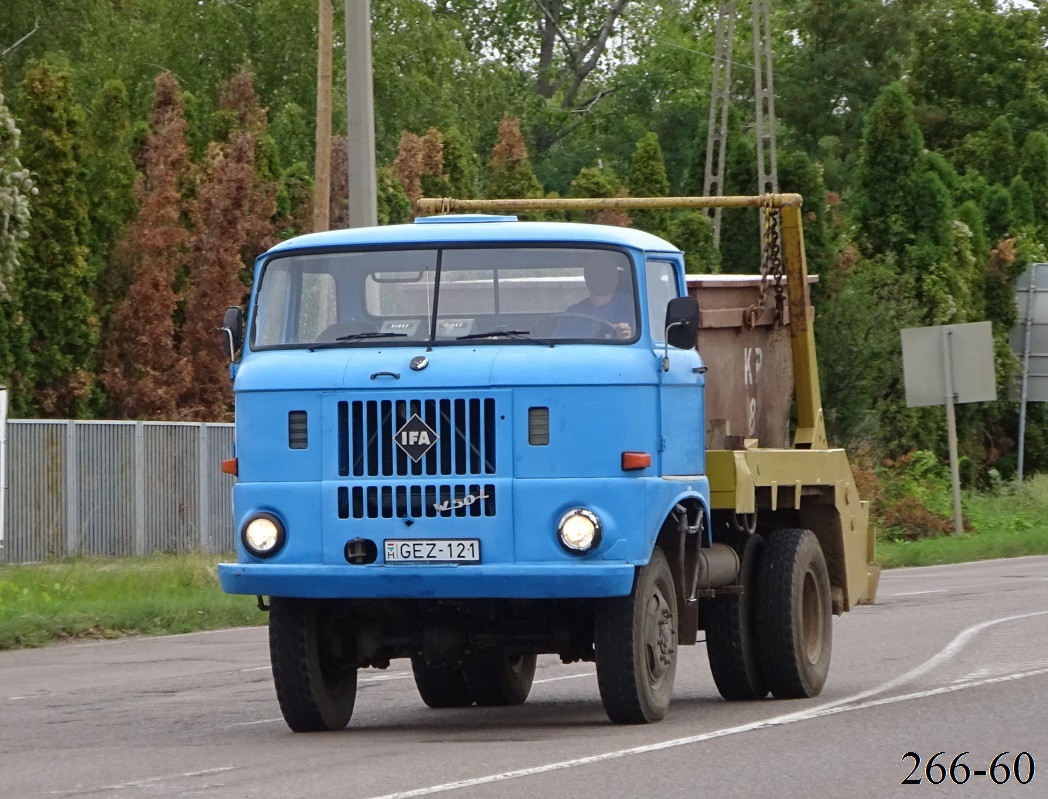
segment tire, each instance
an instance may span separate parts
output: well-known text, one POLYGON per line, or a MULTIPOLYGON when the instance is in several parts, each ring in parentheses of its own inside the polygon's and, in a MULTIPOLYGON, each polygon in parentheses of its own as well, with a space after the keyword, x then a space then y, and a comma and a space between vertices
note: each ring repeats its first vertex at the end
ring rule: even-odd
POLYGON ((761 671, 755 645, 756 621, 754 614, 756 578, 764 543, 761 535, 753 534, 743 543, 739 582, 742 588, 742 594, 719 594, 709 601, 704 609, 707 653, 713 677, 722 698, 732 701, 750 701, 763 699, 768 693, 768 688, 761 671))
POLYGON ((603 600, 598 606, 596 617, 595 648, 598 685, 605 711, 612 722, 622 724, 652 723, 664 717, 669 707, 676 669, 678 621, 674 581, 664 554, 656 547, 648 564, 637 569, 633 589, 628 596, 603 600))
POLYGON ((820 544, 812 531, 800 529, 781 529, 770 534, 766 541, 758 570, 757 611, 757 652, 759 664, 769 689, 777 699, 809 698, 820 694, 827 676, 832 652, 832 609, 828 571, 820 544))
POLYGON ((416 656, 411 658, 412 670, 416 686, 422 700, 428 707, 439 709, 468 707, 474 703, 461 670, 442 669, 425 663, 421 658, 416 656))
POLYGON ((513 657, 503 654, 495 654, 481 657, 467 665, 464 670, 465 683, 472 698, 478 706, 490 707, 519 705, 525 702, 530 692, 534 678, 538 656, 531 654, 526 654, 513 657))
POLYGON ((289 728, 296 732, 339 730, 347 725, 353 714, 357 684, 357 669, 339 663, 338 640, 334 633, 333 603, 316 600, 274 597, 270 599, 269 640, 273 677, 281 712, 289 728))

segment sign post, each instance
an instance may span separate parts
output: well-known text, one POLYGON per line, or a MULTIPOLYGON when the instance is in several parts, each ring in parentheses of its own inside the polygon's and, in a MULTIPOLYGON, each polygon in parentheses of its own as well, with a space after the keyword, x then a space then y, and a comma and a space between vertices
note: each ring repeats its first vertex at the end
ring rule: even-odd
POLYGON ((1032 264, 1019 280, 1016 289, 1016 301, 1022 323, 1021 345, 1019 341, 1018 328, 1013 333, 1012 342, 1013 350, 1020 356, 1022 363, 1018 452, 1018 483, 1022 483, 1024 475, 1025 432, 1027 402, 1032 401, 1048 402, 1048 264, 1032 264))
POLYGON ((992 401, 996 399, 992 331, 991 322, 983 322, 905 329, 901 331, 905 388, 907 405, 911 407, 938 405, 946 405, 948 441, 954 509, 955 534, 963 534, 963 525, 960 496, 959 461, 956 431, 955 404, 959 403, 992 401))

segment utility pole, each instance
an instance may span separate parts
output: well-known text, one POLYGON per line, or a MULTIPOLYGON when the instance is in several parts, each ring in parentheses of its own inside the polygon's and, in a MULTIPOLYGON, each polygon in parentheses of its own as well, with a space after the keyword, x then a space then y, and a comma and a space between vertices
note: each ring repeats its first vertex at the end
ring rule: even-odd
MULTIPOLYGON (((756 144, 758 175, 758 194, 777 193, 778 189, 772 54, 770 26, 770 0, 751 0, 752 32, 753 37, 756 144)), ((735 0, 719 0, 716 24, 716 38, 708 126, 707 148, 703 195, 724 194, 724 175, 727 140, 728 107, 731 94, 731 71, 735 23, 737 16, 735 0)), ((714 247, 720 247, 720 207, 712 214, 714 247)))
POLYGON ((375 159, 375 145, 371 35, 371 0, 345 0, 347 109, 348 191, 350 228, 377 225, 377 183, 375 159))
POLYGON ((314 232, 328 230, 330 225, 330 190, 332 103, 332 45, 333 13, 332 0, 318 0, 318 54, 317 77, 317 104, 313 220, 314 232))
MULTIPOLYGON (((724 195, 723 177, 725 168, 728 120, 730 97, 732 56, 736 15, 735 0, 720 0, 716 24, 716 39, 712 86, 710 101, 703 196, 724 195)), ((718 206, 712 210, 714 248, 719 248, 722 207, 718 206)))

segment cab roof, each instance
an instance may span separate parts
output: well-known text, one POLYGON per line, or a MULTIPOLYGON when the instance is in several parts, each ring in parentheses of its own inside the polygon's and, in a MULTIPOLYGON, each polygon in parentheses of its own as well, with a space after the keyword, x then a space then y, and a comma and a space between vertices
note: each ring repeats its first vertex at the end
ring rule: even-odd
POLYGON ((464 243, 531 242, 578 244, 608 244, 650 251, 678 253, 679 249, 663 239, 643 231, 623 227, 593 224, 560 222, 534 222, 518 221, 514 216, 461 214, 418 218, 414 224, 407 224, 336 230, 302 235, 277 244, 267 252, 274 253, 295 249, 334 248, 361 246, 464 243))

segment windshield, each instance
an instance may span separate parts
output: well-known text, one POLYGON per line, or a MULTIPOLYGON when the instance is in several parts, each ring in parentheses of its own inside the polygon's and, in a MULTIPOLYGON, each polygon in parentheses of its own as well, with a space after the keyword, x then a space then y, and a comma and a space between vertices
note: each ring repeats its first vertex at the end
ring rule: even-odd
POLYGON ((595 341, 613 343, 636 340, 638 330, 633 267, 627 254, 618 250, 521 246, 478 249, 416 249, 298 254, 274 258, 265 265, 257 295, 251 347, 386 346, 391 343, 524 342, 595 341))

